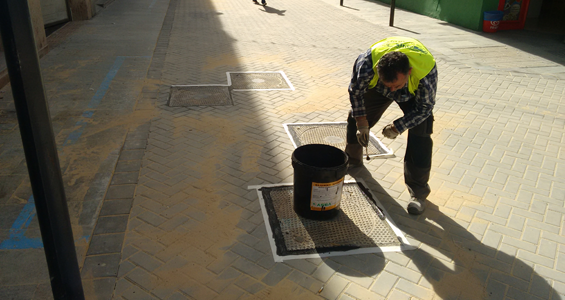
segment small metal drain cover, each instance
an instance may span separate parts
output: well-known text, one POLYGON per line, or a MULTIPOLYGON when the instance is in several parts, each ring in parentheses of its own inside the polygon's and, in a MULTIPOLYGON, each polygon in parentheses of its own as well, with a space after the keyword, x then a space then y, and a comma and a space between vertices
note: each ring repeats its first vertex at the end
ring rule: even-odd
MULTIPOLYGON (((283 124, 286 131, 296 148, 303 145, 312 144, 324 144, 333 146, 345 151, 346 142, 347 122, 331 122, 329 123, 293 123, 283 124)), ((370 141, 368 149, 369 156, 382 158, 394 156, 393 152, 389 149, 371 132, 370 137, 370 141)), ((365 156, 365 150, 363 154, 365 156)))
POLYGON ((330 220, 311 220, 298 216, 293 209, 293 186, 285 184, 249 187, 257 188, 268 234, 272 240, 271 244, 275 261, 282 261, 288 259, 306 258, 381 252, 406 250, 413 249, 402 233, 390 220, 384 210, 385 220, 380 219, 374 209, 375 205, 382 208, 380 204, 368 189, 360 182, 346 182, 343 186, 343 192, 340 207, 340 211, 336 217, 330 220))
POLYGON ((169 101, 168 105, 172 107, 204 106, 222 106, 233 105, 229 89, 229 86, 223 85, 173 85, 171 88, 169 101))
POLYGON ((228 72, 228 82, 232 87, 234 91, 255 90, 294 90, 292 85, 282 70, 275 72, 228 72))

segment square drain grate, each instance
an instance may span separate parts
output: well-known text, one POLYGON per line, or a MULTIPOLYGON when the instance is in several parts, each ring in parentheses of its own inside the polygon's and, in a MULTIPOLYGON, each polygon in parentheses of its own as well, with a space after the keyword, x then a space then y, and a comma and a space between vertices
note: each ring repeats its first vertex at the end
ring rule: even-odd
POLYGON ((414 249, 398 228, 393 224, 385 211, 381 209, 385 216, 384 220, 379 217, 375 209, 382 207, 378 201, 362 182, 348 181, 343 186, 343 192, 338 215, 330 220, 312 220, 300 217, 293 211, 293 186, 286 184, 258 186, 249 187, 257 190, 275 261, 279 262, 290 259, 296 259, 370 253, 398 251, 414 249))
MULTIPOLYGON (((283 125, 293 144, 296 148, 303 145, 312 144, 323 144, 333 146, 345 151, 346 143, 347 122, 330 122, 328 123, 288 123, 283 125)), ((392 157, 394 156, 393 152, 389 149, 371 132, 370 135, 370 142, 367 150, 370 157, 377 157, 381 158, 392 157)))
POLYGON ((229 86, 223 85, 173 85, 171 87, 168 105, 172 107, 206 106, 222 106, 233 105, 229 89, 229 86))
POLYGON ((282 70, 275 72, 228 72, 228 84, 231 85, 234 91, 257 90, 294 90, 294 88, 282 70))

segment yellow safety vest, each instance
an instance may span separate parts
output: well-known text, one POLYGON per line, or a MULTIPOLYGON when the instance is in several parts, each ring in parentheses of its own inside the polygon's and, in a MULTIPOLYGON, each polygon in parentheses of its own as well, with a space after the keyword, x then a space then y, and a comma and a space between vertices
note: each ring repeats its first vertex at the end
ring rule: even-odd
POLYGON ((377 84, 379 78, 377 70, 377 65, 381 57, 385 54, 394 51, 400 51, 408 56, 410 65, 412 69, 408 82, 408 89, 411 94, 415 94, 415 92, 418 87, 420 80, 426 76, 431 71, 435 65, 435 60, 432 55, 422 43, 415 39, 406 37, 389 37, 376 43, 371 46, 371 55, 373 63, 373 68, 375 75, 369 84, 369 88, 374 88, 377 84))

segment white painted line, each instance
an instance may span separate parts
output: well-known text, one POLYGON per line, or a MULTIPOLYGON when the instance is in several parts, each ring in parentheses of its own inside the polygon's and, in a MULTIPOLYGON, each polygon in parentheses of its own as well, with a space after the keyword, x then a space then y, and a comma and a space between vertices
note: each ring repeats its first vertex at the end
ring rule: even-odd
POLYGON ((318 258, 338 256, 342 256, 360 254, 380 253, 389 252, 399 252, 407 250, 412 250, 417 249, 413 246, 409 245, 400 245, 402 246, 380 247, 363 248, 344 251, 329 252, 309 254, 294 255, 280 256, 276 255, 274 258, 274 262, 282 262, 287 260, 300 259, 318 258))
MULTIPOLYGON (((293 145, 295 149, 298 147, 295 140, 290 132, 290 126, 296 126, 329 125, 327 124, 343 125, 347 126, 347 122, 314 122, 312 123, 283 123, 283 126, 293 145)), ((371 136, 370 140, 377 149, 380 148, 385 150, 385 153, 381 154, 370 154, 369 157, 372 158, 388 158, 395 157, 394 152, 383 144, 379 138, 372 132, 370 130, 370 136, 371 136), (378 146, 374 144, 377 142, 378 146)))
POLYGON ((259 189, 263 187, 270 187, 287 186, 291 186, 294 184, 292 183, 278 183, 276 184, 270 184, 258 185, 254 185, 248 186, 248 189, 259 189))
POLYGON ((231 77, 230 74, 249 73, 254 73, 273 74, 278 73, 282 76, 289 87, 289 88, 267 89, 232 89, 232 91, 265 91, 286 90, 290 90, 294 91, 295 89, 286 75, 282 70, 278 71, 252 71, 230 72, 226 72, 228 80, 228 85, 232 85, 231 77))
POLYGON ((267 232, 273 256, 274 262, 282 262, 288 260, 300 259, 319 258, 337 256, 341 256, 359 254, 379 253, 390 252, 398 252, 417 249, 417 247, 411 245, 404 235, 392 220, 386 210, 384 210, 382 205, 375 196, 362 179, 357 180, 347 180, 343 183, 356 183, 358 182, 365 186, 375 201, 377 206, 382 210, 386 217, 386 221, 397 236, 401 243, 401 246, 375 247, 371 247, 341 251, 294 255, 289 255, 281 256, 276 253, 276 245, 266 208, 264 199, 260 188, 266 187, 292 186, 292 183, 267 184, 261 185, 254 185, 248 186, 248 189, 256 189, 259 199, 263 217, 267 232))
POLYGON ((271 248, 273 256, 275 262, 282 262, 279 255, 276 252, 276 247, 275 240, 273 236, 272 231, 267 213, 266 207, 265 206, 264 199, 260 190, 258 189, 257 188, 257 193, 259 197, 261 209, 262 210, 263 218, 266 228, 268 236, 268 238, 271 248))
POLYGON ((283 126, 293 145, 295 149, 298 147, 294 139, 293 138, 291 132, 290 134, 288 123, 284 123, 286 124, 283 124, 283 126))
POLYGON ((291 90, 295 90, 294 86, 293 86, 288 78, 285 73, 281 70, 279 71, 285 80, 288 85, 289 85, 290 89, 291 90))
POLYGON ((211 86, 228 87, 229 87, 229 85, 221 84, 199 84, 197 85, 172 85, 169 87, 196 87, 211 86))
MULTIPOLYGON (((410 247, 408 250, 416 249, 415 247, 411 245, 404 235, 398 228, 386 210, 385 210, 380 202, 374 193, 368 187, 368 186, 362 178, 360 178, 356 180, 367 188, 367 189, 371 195, 371 196, 375 201, 377 206, 379 207, 386 217, 386 219, 385 219, 400 240, 402 244, 402 246, 406 245, 410 247)), ((357 182, 354 180, 350 180, 345 182, 346 183, 353 182, 357 182)))

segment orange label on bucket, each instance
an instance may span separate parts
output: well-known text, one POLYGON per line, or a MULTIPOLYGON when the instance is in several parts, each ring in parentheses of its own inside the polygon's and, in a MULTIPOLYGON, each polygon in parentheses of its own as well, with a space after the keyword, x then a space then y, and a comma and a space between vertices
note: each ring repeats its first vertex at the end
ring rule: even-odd
POLYGON ((335 208, 339 205, 341 198, 344 178, 337 181, 329 183, 320 183, 312 182, 312 192, 310 205, 310 209, 314 211, 321 211, 330 210, 335 208))

